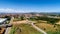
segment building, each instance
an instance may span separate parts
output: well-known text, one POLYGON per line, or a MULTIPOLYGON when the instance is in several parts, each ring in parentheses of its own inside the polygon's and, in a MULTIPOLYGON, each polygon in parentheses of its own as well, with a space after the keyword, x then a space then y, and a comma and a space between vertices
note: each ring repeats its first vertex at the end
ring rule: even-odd
POLYGON ((3 24, 5 24, 7 19, 8 18, 0 18, 0 25, 3 24))

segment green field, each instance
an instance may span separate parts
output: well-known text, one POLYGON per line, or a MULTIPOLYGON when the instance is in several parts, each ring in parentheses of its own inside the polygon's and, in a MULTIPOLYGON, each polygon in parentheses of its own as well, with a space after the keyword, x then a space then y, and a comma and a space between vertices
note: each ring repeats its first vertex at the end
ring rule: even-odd
POLYGON ((43 34, 34 29, 31 25, 25 24, 22 24, 18 25, 14 25, 11 30, 10 34, 43 34))

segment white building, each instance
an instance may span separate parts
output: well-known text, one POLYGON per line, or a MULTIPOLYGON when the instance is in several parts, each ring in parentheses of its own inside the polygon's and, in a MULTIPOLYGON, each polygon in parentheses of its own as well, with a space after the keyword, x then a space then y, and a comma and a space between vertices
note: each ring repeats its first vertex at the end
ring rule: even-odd
POLYGON ((0 18, 0 25, 6 23, 7 18, 0 18))

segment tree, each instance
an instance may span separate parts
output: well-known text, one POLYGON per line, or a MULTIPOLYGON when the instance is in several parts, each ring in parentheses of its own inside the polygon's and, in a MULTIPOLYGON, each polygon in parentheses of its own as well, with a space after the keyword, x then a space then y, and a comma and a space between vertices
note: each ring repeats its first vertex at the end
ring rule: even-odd
POLYGON ((12 18, 10 16, 6 16, 4 17, 8 19, 6 20, 10 20, 12 18))
POLYGON ((19 17, 22 19, 20 20, 24 20, 24 16, 19 17))

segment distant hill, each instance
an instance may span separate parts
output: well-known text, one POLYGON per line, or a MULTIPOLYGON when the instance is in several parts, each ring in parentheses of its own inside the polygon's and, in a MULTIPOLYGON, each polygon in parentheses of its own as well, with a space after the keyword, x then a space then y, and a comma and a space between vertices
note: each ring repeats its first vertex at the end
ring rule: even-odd
MULTIPOLYGON (((43 12, 29 12, 25 14, 59 14, 60 14, 60 12, 49 12, 51 13, 43 12)), ((4 12, 0 12, 0 14, 24 14, 25 13, 9 13, 5 12, 5 13, 4 12)))

